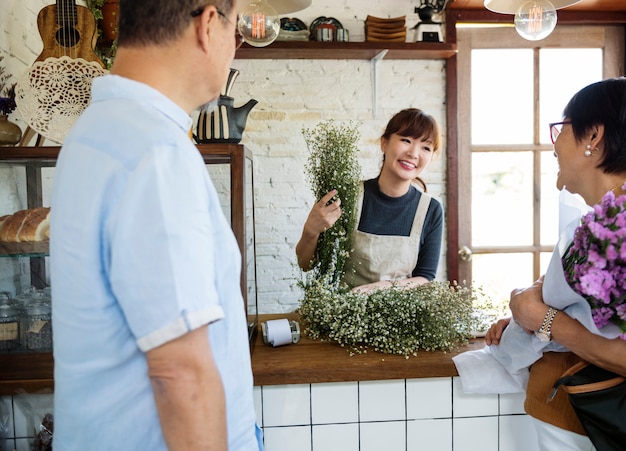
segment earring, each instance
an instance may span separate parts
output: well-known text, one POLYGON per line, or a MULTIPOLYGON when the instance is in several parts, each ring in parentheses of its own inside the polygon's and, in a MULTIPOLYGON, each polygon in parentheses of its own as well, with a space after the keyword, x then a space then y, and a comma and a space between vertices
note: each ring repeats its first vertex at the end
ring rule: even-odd
POLYGON ((590 157, 592 155, 591 146, 592 145, 588 144, 585 151, 584 150, 584 154, 586 157, 590 157))

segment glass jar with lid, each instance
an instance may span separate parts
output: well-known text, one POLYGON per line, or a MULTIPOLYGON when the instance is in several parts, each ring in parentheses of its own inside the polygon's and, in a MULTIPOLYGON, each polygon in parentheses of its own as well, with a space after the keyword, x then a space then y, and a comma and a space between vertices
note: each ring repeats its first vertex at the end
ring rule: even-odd
POLYGON ((21 347, 29 351, 42 352, 52 352, 52 335, 51 308, 50 304, 43 302, 30 302, 25 308, 22 316, 21 327, 21 347))
POLYGON ((20 311, 17 305, 9 298, 3 296, 0 300, 0 353, 5 353, 18 350, 20 344, 20 311))

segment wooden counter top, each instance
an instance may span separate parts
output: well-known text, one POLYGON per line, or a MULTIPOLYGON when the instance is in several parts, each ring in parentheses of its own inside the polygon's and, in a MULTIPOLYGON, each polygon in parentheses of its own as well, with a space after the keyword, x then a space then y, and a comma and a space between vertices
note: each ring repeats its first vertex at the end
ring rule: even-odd
POLYGON ((254 377, 254 385, 272 385, 396 379, 440 377, 458 376, 452 357, 469 350, 481 349, 484 345, 484 339, 473 339, 466 346, 462 346, 447 353, 442 351, 434 352, 419 351, 417 355, 407 359, 403 356, 386 354, 370 351, 365 354, 350 355, 349 350, 333 342, 324 342, 311 339, 303 335, 299 343, 274 348, 263 343, 260 323, 271 319, 286 318, 298 320, 297 314, 283 314, 281 315, 259 315, 258 329, 252 351, 252 366, 254 377))
MULTIPOLYGON (((255 385, 272 385, 397 379, 458 376, 457 372, 451 358, 459 353, 469 350, 481 349, 485 342, 481 339, 474 339, 467 345, 447 353, 419 351, 417 356, 406 357, 369 351, 365 354, 350 356, 349 350, 333 342, 314 341, 303 335, 299 343, 275 348, 264 344, 262 339, 261 322, 281 318, 298 319, 297 314, 284 314, 280 315, 260 315, 256 335, 252 344, 252 367, 255 385)), ((52 392, 54 387, 52 353, 40 353, 38 354, 0 354, 0 396, 24 393, 52 392)))

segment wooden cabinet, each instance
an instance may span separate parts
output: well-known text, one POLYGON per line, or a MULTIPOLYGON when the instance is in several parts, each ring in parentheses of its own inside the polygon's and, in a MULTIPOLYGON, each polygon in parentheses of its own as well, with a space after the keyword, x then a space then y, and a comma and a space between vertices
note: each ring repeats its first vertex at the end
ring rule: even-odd
MULTIPOLYGON (((248 319, 248 329, 251 346, 255 343, 257 319, 257 300, 254 219, 253 160, 251 152, 243 146, 232 144, 207 144, 197 146, 210 174, 218 179, 216 184, 225 214, 229 220, 242 253, 241 287, 248 319)), ((53 182, 44 183, 44 179, 53 177, 54 168, 60 147, 0 147, 0 168, 15 177, 16 192, 29 209, 47 204, 45 188, 53 182)), ((9 395, 21 392, 34 392, 53 389, 53 362, 52 353, 0 353, 0 395, 9 395)), ((0 243, 0 259, 17 263, 17 267, 23 268, 19 285, 8 288, 3 284, 16 283, 16 275, 0 276, 0 291, 17 291, 29 286, 40 288, 47 286, 46 261, 48 253, 48 242, 33 243, 0 243)))

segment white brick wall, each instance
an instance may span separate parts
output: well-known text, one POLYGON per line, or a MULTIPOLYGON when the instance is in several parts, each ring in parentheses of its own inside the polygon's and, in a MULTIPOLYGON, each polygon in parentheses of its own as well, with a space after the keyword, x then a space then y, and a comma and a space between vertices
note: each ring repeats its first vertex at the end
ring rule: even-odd
MULTIPOLYGON (((300 292, 293 284, 297 275, 294 248, 313 200, 302 169, 308 155, 301 129, 314 127, 319 121, 328 119, 361 121, 361 162, 365 178, 376 176, 381 158, 378 139, 390 117, 404 107, 419 107, 433 115, 445 131, 445 60, 386 60, 378 62, 376 96, 379 113, 374 116, 372 72, 373 63, 365 60, 235 60, 233 64, 240 74, 231 92, 237 106, 252 98, 260 101, 250 114, 242 143, 251 149, 254 155, 259 309, 260 313, 280 313, 294 310, 297 306, 300 292)), ((0 0, 0 53, 9 72, 17 76, 30 66, 44 47, 35 22, 38 11, 51 2, 47 0, 0 0)), ((291 14, 309 24, 318 16, 335 17, 348 29, 352 40, 363 40, 363 22, 368 14, 380 17, 394 17, 406 15, 409 28, 417 21, 412 2, 393 0, 369 0, 366 6, 359 0, 315 0, 312 6, 303 11, 291 14)), ((424 175, 431 193, 445 202, 445 142, 444 152, 424 175)), ((445 279, 445 256, 442 256, 438 278, 445 279)), ((16 111, 10 118, 26 128, 16 111)))

